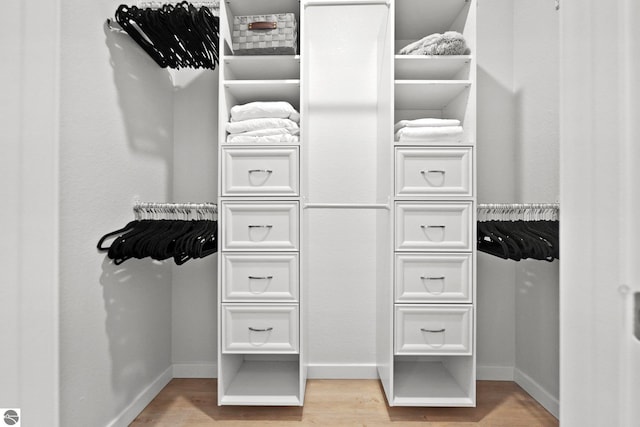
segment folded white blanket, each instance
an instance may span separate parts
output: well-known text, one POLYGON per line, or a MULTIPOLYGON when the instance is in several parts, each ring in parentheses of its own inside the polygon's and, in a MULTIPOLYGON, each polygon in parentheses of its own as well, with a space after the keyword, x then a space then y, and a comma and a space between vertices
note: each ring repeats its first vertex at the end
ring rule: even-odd
POLYGON ((463 35, 454 31, 448 31, 442 34, 438 33, 431 34, 415 42, 413 42, 402 48, 398 53, 402 55, 462 55, 469 54, 470 50, 467 45, 463 35))
POLYGON ((299 142, 299 135, 284 134, 268 135, 255 136, 257 135, 234 134, 229 134, 227 137, 227 142, 230 143, 261 144, 278 143, 295 143, 299 142))
POLYGON ((401 142, 405 141, 444 142, 459 142, 462 140, 463 132, 463 128, 460 126, 448 126, 444 127, 404 127, 395 133, 395 140, 401 142))
POLYGON ((298 124, 292 120, 284 118, 257 118, 255 119, 251 119, 234 122, 228 122, 226 125, 226 129, 228 133, 234 134, 259 130, 267 129, 280 128, 299 129, 298 124))
POLYGON ((285 101, 277 101, 267 102, 257 101, 245 104, 233 106, 230 111, 231 118, 230 122, 235 122, 244 120, 260 118, 283 118, 290 119, 295 122, 299 122, 300 117, 299 113, 295 110, 291 104, 285 101))
POLYGON ((422 119, 408 120, 402 120, 396 123, 394 127, 394 133, 404 127, 435 127, 456 126, 460 126, 460 121, 456 119, 449 119, 427 118, 420 118, 422 119))

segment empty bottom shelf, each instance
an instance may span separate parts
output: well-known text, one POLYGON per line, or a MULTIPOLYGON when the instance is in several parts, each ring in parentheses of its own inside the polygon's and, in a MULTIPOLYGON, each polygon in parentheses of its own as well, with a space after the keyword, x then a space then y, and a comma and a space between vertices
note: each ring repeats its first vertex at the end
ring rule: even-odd
POLYGON ((466 391, 460 385, 441 361, 396 361, 395 366, 393 406, 475 406, 474 398, 466 391))
POLYGON ((244 360, 238 371, 220 400, 222 405, 262 405, 297 406, 301 405, 299 373, 299 363, 295 361, 248 361, 244 360))

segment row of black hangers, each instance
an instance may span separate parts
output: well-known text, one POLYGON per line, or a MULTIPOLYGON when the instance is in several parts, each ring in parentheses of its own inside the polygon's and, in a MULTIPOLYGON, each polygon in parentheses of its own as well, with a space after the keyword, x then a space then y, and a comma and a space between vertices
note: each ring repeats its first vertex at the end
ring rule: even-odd
POLYGON ((141 259, 148 257, 157 260, 164 260, 172 258, 176 264, 180 265, 191 259, 202 258, 217 252, 217 235, 218 225, 217 221, 206 219, 187 220, 165 219, 143 219, 129 222, 125 227, 108 233, 101 237, 97 245, 98 250, 106 251, 108 257, 118 265, 131 258, 141 259), (109 246, 104 246, 105 240, 116 236, 109 246))
POLYGON ((215 15, 209 7, 196 7, 186 1, 175 4, 166 4, 159 8, 139 8, 135 6, 120 5, 117 10, 115 16, 116 21, 124 31, 150 55, 159 66, 177 69, 182 68, 198 68, 215 69, 219 60, 219 17, 215 15))
POLYGON ((522 259, 530 259, 552 261, 559 258, 559 222, 555 220, 515 220, 511 221, 497 220, 477 221, 477 250, 502 258, 518 261, 522 259))

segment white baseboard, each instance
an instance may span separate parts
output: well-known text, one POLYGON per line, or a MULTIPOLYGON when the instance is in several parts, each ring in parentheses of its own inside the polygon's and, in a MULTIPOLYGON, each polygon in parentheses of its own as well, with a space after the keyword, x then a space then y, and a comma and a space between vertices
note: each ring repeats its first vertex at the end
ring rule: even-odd
POLYGON ((108 424, 109 427, 125 427, 130 425, 131 423, 142 411, 159 393, 171 380, 173 377, 172 375, 173 369, 171 365, 137 396, 132 401, 117 417, 108 424))
POLYGON ((478 365, 476 368, 476 376, 477 380, 504 381, 514 381, 514 367, 492 366, 488 365, 482 366, 478 365))
POLYGON ((377 368, 375 364, 309 364, 307 376, 310 379, 378 379, 377 368))
POLYGON ((528 393, 546 409, 557 418, 559 418, 559 399, 547 391, 530 377, 519 370, 515 369, 514 381, 528 393))
POLYGON ((177 363, 173 365, 173 378, 217 378, 217 365, 214 363, 177 363))

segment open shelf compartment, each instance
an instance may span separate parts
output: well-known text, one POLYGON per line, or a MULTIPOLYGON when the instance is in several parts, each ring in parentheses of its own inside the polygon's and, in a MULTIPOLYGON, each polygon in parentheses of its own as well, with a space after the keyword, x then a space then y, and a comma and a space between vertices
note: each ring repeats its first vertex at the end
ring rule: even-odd
POLYGON ((471 86, 471 82, 466 80, 461 81, 439 80, 435 81, 431 80, 427 81, 421 80, 396 80, 395 85, 395 106, 396 110, 443 110, 467 89, 471 86))
POLYGON ((396 51, 408 44, 434 33, 443 33, 447 31, 456 31, 465 35, 466 31, 470 0, 396 0, 395 7, 396 24, 395 29, 396 51))
POLYGON ((395 55, 394 63, 396 80, 465 80, 469 78, 469 74, 470 64, 472 59, 471 55, 436 55, 432 56, 418 55, 395 55))
POLYGON ((299 80, 290 80, 256 81, 253 80, 249 81, 228 81, 223 84, 227 93, 225 94, 228 101, 228 109, 235 105, 258 101, 287 101, 299 111, 300 109, 300 84, 299 80))
POLYGON ((250 405, 273 406, 301 406, 303 401, 301 394, 300 365, 298 355, 253 355, 242 354, 238 355, 222 355, 223 362, 226 366, 223 378, 219 378, 219 405, 250 405))
POLYGON ((436 407, 465 406, 470 407, 475 406, 475 375, 472 356, 414 357, 396 356, 394 363, 394 393, 393 406, 431 406, 436 407))
POLYGON ((263 80, 267 81, 274 80, 300 80, 300 55, 246 55, 244 56, 228 56, 224 58, 225 68, 224 80, 228 81, 239 80, 237 81, 254 80, 258 81, 263 80))

